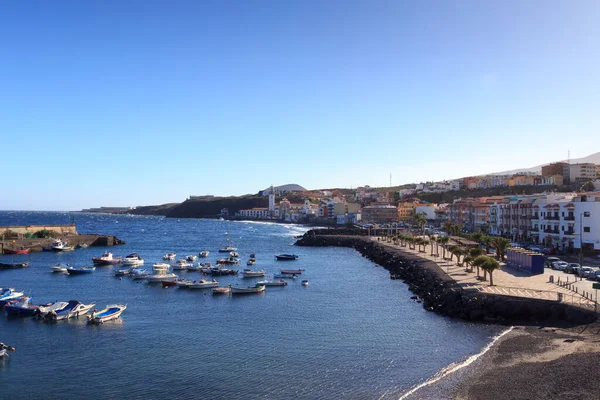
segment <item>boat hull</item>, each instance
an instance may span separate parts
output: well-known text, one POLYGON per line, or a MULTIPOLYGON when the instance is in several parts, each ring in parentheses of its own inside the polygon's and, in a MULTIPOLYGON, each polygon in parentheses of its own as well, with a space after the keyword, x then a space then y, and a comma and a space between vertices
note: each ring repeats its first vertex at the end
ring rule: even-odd
POLYGON ((103 310, 97 313, 93 313, 90 317, 89 323, 100 324, 105 322, 113 320, 118 319, 126 308, 126 305, 111 305, 113 306, 108 306, 103 310))
POLYGON ((31 265, 27 262, 23 262, 25 263, 7 263, 9 264, 4 263, 0 263, 0 270, 7 269, 17 269, 26 268, 30 266, 31 265))
POLYGON ((238 288, 232 287, 231 289, 231 293, 234 294, 255 294, 265 292, 265 286, 258 286, 258 287, 238 288))
POLYGON ((29 253, 30 251, 30 249, 22 249, 16 250, 4 248, 3 250, 4 254, 19 255, 24 255, 29 253))

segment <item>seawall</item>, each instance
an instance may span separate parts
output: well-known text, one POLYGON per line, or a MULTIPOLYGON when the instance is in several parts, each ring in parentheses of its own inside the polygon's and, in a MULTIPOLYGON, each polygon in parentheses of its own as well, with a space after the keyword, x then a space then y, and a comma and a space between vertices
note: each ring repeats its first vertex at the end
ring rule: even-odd
POLYGON ((44 230, 56 232, 60 235, 77 235, 76 224, 62 224, 60 225, 35 225, 13 226, 0 226, 0 236, 4 236, 10 233, 16 234, 20 236, 28 234, 33 234, 44 230))
POLYGON ((367 258, 388 270, 392 279, 400 279, 409 285, 409 289, 421 299, 425 309, 446 316, 471 321, 480 321, 516 325, 544 325, 585 324, 595 321, 597 317, 596 313, 563 303, 547 300, 491 294, 464 290, 451 278, 444 273, 436 263, 413 254, 383 246, 367 237, 349 234, 345 235, 335 234, 332 230, 323 235, 309 231, 295 243, 299 246, 336 246, 353 248, 367 258))
MULTIPOLYGON (((64 235, 60 237, 60 239, 67 242, 69 246, 87 245, 90 246, 110 246, 124 244, 125 242, 112 235, 86 234, 76 234, 74 235, 64 235)), ((39 252, 43 251, 43 248, 51 246, 55 240, 51 238, 45 239, 40 239, 36 238, 28 239, 17 239, 0 241, 0 255, 2 254, 4 248, 11 249, 18 249, 22 247, 30 249, 30 252, 39 252)))

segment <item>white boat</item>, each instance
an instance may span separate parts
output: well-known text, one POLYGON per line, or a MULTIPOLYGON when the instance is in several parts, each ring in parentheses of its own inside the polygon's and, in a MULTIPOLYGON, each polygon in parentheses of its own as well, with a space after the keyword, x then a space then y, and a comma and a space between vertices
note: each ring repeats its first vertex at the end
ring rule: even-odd
POLYGON ((212 289, 212 293, 215 295, 226 294, 230 294, 231 292, 231 287, 217 287, 212 289))
POLYGON ((217 281, 213 279, 212 281, 201 280, 192 282, 188 287, 190 289, 197 289, 214 288, 218 287, 218 283, 217 281))
POLYGON ((201 265, 200 271, 204 273, 210 273, 212 268, 212 264, 210 262, 206 262, 206 263, 199 264, 201 265))
POLYGON ((12 351, 13 352, 16 350, 15 347, 6 345, 6 344, 0 342, 0 359, 7 358, 9 357, 8 351, 12 351))
POLYGON ((187 268, 191 266, 193 267, 193 264, 188 262, 185 260, 178 260, 173 266, 173 270, 187 270, 187 268))
POLYGON ((74 250, 74 246, 67 246, 67 242, 63 242, 62 240, 58 239, 56 240, 55 240, 51 247, 52 252, 53 251, 60 252, 65 252, 74 250))
POLYGON ((53 303, 48 306, 39 306, 38 308, 38 312, 39 316, 44 317, 49 313, 53 311, 56 311, 62 309, 66 307, 68 303, 66 302, 56 302, 54 303, 53 303))
POLYGON ((51 311, 45 316, 54 321, 67 319, 87 314, 96 304, 84 304, 79 302, 75 300, 70 300, 64 308, 56 310, 51 311))
POLYGON ((220 253, 229 253, 237 251, 237 248, 231 246, 227 246, 223 248, 221 248, 217 251, 220 253))
POLYGON ((15 288, 10 288, 4 289, 0 288, 0 307, 3 306, 8 302, 12 300, 15 300, 23 296, 24 296, 24 292, 19 292, 14 289, 15 288))
POLYGON ((255 264, 256 261, 252 259, 251 259, 247 261, 247 266, 251 266, 255 264))
POLYGON ((282 279, 279 280, 275 281, 268 280, 260 281, 257 282, 257 283, 268 287, 271 286, 275 287, 278 286, 287 286, 288 284, 288 282, 282 279))
POLYGON ((231 293, 234 294, 247 294, 260 293, 265 292, 265 286, 263 285, 258 285, 258 284, 253 287, 250 286, 246 288, 236 287, 232 287, 231 289, 231 293))
POLYGON ((163 260, 174 260, 176 256, 176 253, 168 253, 163 256, 163 260))
POLYGON ((192 272, 201 272, 202 268, 202 266, 200 263, 196 265, 192 264, 192 265, 187 267, 187 271, 192 272))
POLYGON ((159 273, 161 274, 156 274, 150 275, 146 277, 147 282, 152 283, 158 283, 164 281, 176 281, 178 277, 176 274, 172 273, 164 273, 166 274, 159 273))
POLYGON ((89 322, 98 324, 102 323, 119 318, 122 313, 127 307, 125 304, 116 304, 114 305, 109 305, 104 309, 98 312, 94 311, 92 313, 89 317, 90 317, 89 322))
POLYGON ((194 282, 191 280, 180 279, 176 281, 176 285, 180 288, 186 288, 191 284, 194 282))
POLYGON ((157 263, 153 264, 153 271, 158 272, 166 272, 171 266, 170 264, 164 263, 157 263))
POLYGON ((192 262, 196 261, 197 257, 198 256, 193 255, 190 255, 186 256, 186 261, 192 262))
POLYGON ((302 280, 301 284, 304 286, 308 286, 309 283, 308 280, 302 280))
POLYGON ((200 257, 204 258, 208 257, 209 253, 209 251, 204 250, 206 251, 201 251, 199 254, 200 257))
POLYGON ((137 253, 133 253, 123 258, 122 263, 124 265, 128 265, 132 266, 143 265, 144 261, 137 253))
POLYGON ((50 267, 53 272, 67 273, 67 268, 69 268, 69 264, 60 263, 56 265, 50 267))
POLYGON ((112 253, 107 251, 100 256, 98 257, 92 257, 92 261, 94 265, 100 265, 98 266, 107 265, 114 265, 118 264, 122 261, 121 257, 114 258, 112 253))
POLYGON ((233 251, 229 253, 230 256, 234 258, 239 258, 239 254, 237 252, 233 251))
POLYGON ((264 270, 255 271, 247 269, 244 269, 242 272, 243 277, 246 278, 259 277, 263 277, 266 275, 265 274, 264 270))

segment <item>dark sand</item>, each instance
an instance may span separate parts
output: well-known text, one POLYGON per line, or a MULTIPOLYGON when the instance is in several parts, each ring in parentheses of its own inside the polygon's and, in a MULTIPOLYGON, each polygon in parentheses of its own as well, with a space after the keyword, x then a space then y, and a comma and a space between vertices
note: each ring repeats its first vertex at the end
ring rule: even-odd
POLYGON ((471 364, 455 372, 449 374, 433 384, 421 388, 405 399, 521 399, 525 400, 548 399, 600 399, 600 324, 566 328, 516 327, 497 341, 487 352, 471 364))

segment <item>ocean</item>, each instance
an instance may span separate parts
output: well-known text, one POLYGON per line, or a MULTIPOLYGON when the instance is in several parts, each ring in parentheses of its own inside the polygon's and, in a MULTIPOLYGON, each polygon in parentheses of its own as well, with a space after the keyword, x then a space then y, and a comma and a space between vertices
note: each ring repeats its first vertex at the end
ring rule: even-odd
MULTIPOLYGON (((425 311, 402 281, 390 280, 388 272, 349 248, 294 247, 295 237, 307 231, 304 226, 269 223, 96 214, 0 211, 0 225, 22 225, 68 223, 74 218, 79 233, 115 234, 127 244, 108 248, 92 247, 67 253, 35 253, 23 256, 0 256, 0 262, 30 261, 29 269, 0 271, 0 287, 14 287, 34 297, 34 304, 75 299, 101 308, 110 303, 127 303, 122 319, 97 326, 88 325, 85 318, 50 323, 31 319, 0 317, 0 341, 17 347, 8 360, 0 362, 0 398, 22 399, 59 398, 106 398, 299 399, 397 399, 448 366, 479 352, 501 331, 500 327, 453 320, 425 311), (61 261, 76 266, 91 265, 91 258, 107 250, 122 256, 137 251, 144 259, 148 270, 168 252, 177 252, 177 259, 209 249, 208 261, 216 263, 218 248, 227 245, 229 238, 242 258, 241 270, 252 251, 258 259, 253 269, 264 269, 271 277, 282 268, 305 268, 302 278, 310 280, 308 288, 293 280, 287 287, 269 287, 264 294, 243 296, 212 296, 210 290, 190 291, 113 277, 115 267, 98 267, 93 274, 76 276, 52 273, 49 267, 61 261), (277 262, 273 257, 281 252, 298 254, 297 261, 277 262)), ((258 279, 245 279, 240 276, 216 277, 221 285, 250 286, 258 279)), ((181 272, 182 278, 201 279, 199 272, 181 272)))

